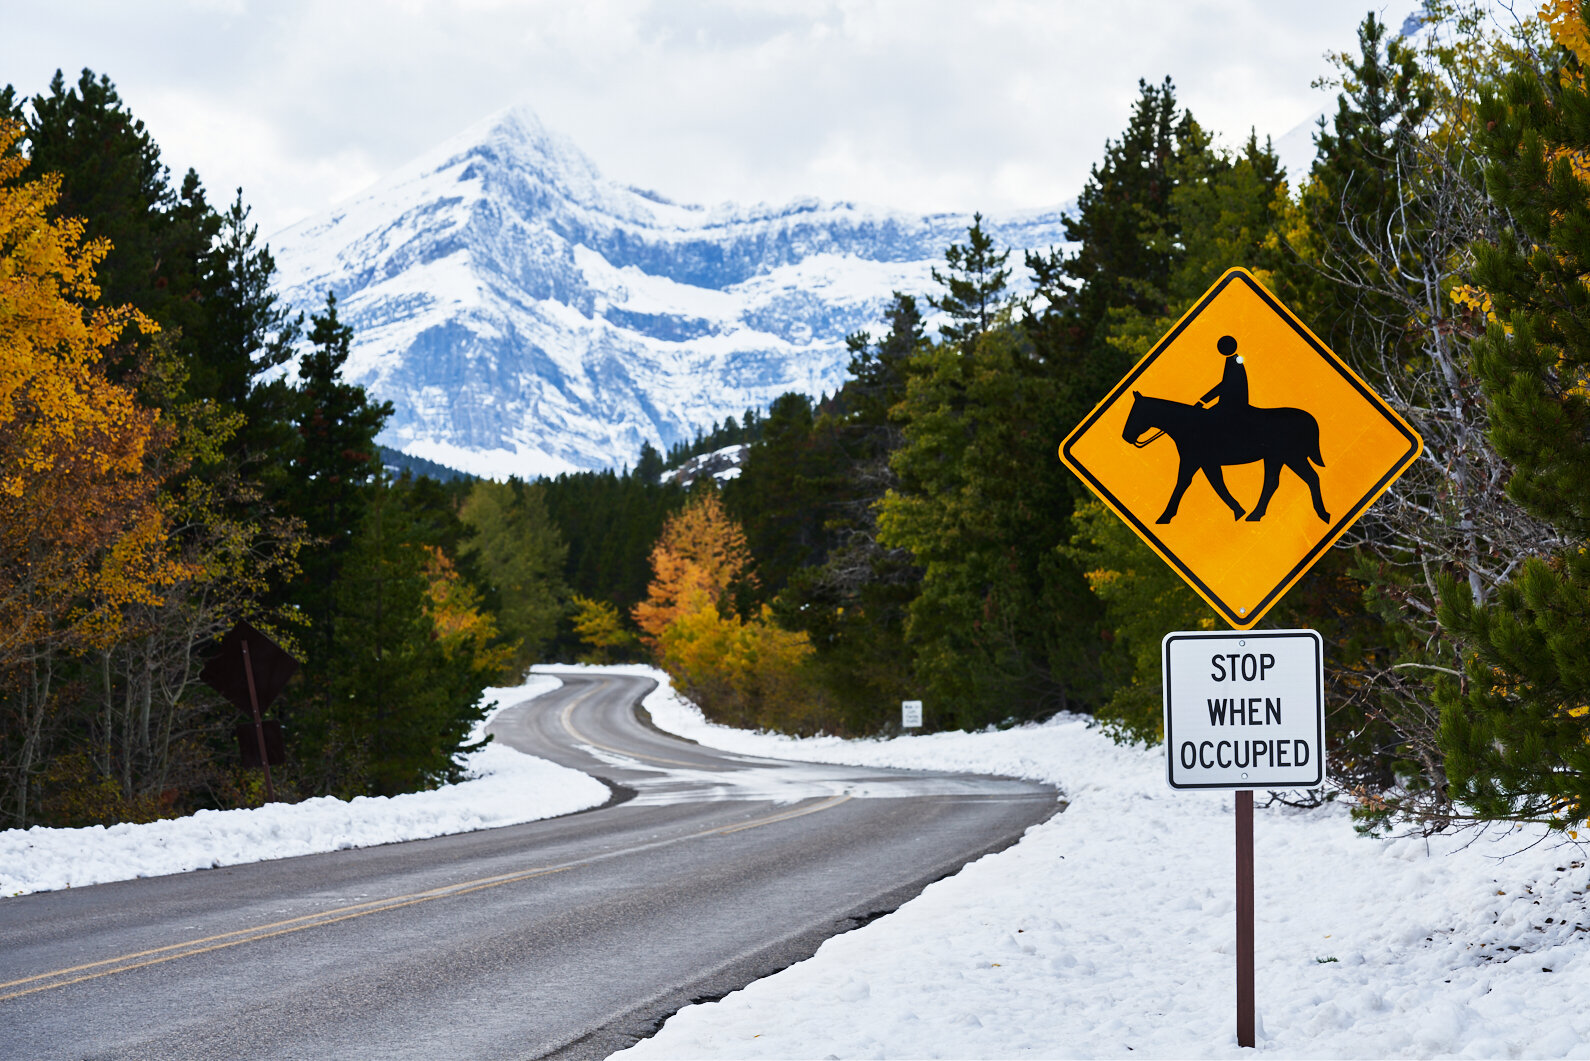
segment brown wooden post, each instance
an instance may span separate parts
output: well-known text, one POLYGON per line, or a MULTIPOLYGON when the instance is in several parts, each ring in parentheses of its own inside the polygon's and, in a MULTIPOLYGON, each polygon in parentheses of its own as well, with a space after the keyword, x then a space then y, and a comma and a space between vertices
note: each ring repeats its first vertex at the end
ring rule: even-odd
POLYGON ((1255 970, 1253 810, 1253 794, 1251 790, 1241 790, 1236 793, 1236 918, 1237 970, 1236 985, 1237 1035, 1239 1047, 1255 1047, 1255 970))
POLYGON ((242 654, 248 691, 253 717, 258 749, 262 766, 264 770, 267 794, 267 802, 275 802, 273 783, 263 731, 262 718, 257 695, 248 641, 245 636, 241 641, 242 654))

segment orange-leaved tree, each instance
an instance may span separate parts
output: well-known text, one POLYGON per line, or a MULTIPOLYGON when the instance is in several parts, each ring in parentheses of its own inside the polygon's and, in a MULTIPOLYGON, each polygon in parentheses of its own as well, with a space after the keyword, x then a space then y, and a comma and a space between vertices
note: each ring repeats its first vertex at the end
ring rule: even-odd
POLYGON ((742 529, 725 513, 716 493, 702 491, 666 523, 650 557, 654 574, 646 597, 632 612, 659 664, 713 719, 731 724, 802 730, 817 713, 816 686, 805 678, 812 651, 806 634, 780 629, 766 604, 747 620, 734 610, 735 590, 751 580, 751 558, 742 529))
POLYGON ((751 557, 743 531, 725 512, 716 492, 702 492, 667 520, 650 556, 653 573, 646 599, 637 604, 631 614, 646 636, 646 643, 655 649, 666 628, 682 615, 709 605, 720 611, 732 610, 733 590, 750 578, 751 557))
POLYGON ((427 545, 425 575, 427 579, 426 610, 434 626, 436 636, 449 658, 467 654, 473 669, 493 681, 510 670, 516 646, 499 644, 499 634, 494 617, 483 608, 480 594, 458 571, 452 559, 439 546, 427 545))
POLYGON ((129 324, 148 335, 157 327, 132 307, 95 307, 94 267, 109 249, 104 241, 84 242, 82 221, 48 216, 58 197, 59 180, 52 176, 20 180, 28 162, 17 149, 21 128, 14 122, 0 121, 0 813, 15 824, 27 824, 31 783, 41 761, 59 657, 91 651, 116 639, 127 607, 158 602, 161 588, 178 576, 169 563, 167 518, 158 499, 159 481, 148 472, 151 455, 170 440, 156 413, 105 372, 104 355, 129 324))

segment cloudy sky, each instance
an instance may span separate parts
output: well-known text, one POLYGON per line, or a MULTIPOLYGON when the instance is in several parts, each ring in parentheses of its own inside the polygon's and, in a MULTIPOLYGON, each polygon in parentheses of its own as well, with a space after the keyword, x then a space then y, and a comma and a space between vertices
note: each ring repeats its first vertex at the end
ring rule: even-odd
POLYGON ((133 111, 147 122, 173 171, 195 166, 218 202, 240 185, 265 233, 327 208, 419 152, 505 105, 528 104, 551 127, 570 135, 609 176, 691 202, 782 200, 803 194, 879 203, 911 210, 1002 210, 1052 205, 1076 195, 1104 142, 1124 126, 1139 78, 1174 77, 1181 99, 1205 125, 1239 141, 1250 127, 1278 138, 1328 107, 1331 97, 1310 84, 1331 69, 1323 54, 1353 47, 1355 25, 1371 7, 1396 29, 1418 0, 1384 6, 1363 0, 560 0, 163 0, 65 0, 12 7, 0 40, 0 77, 28 95, 43 90, 58 67, 72 80, 85 65, 112 78, 133 111))

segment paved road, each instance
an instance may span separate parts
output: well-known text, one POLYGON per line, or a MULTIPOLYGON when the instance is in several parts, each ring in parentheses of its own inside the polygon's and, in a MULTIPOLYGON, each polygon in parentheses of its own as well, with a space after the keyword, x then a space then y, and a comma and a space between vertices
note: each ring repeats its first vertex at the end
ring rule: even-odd
POLYGON ((491 727, 502 742, 599 775, 615 786, 615 799, 604 807, 564 818, 455 836, 0 900, 0 1058, 599 1058, 634 1041, 693 998, 716 997, 811 954, 824 938, 888 911, 980 854, 1006 846, 1058 808, 1053 789, 1011 780, 783 762, 728 755, 657 732, 635 710, 650 680, 588 673, 566 675, 564 688, 501 713, 491 727))

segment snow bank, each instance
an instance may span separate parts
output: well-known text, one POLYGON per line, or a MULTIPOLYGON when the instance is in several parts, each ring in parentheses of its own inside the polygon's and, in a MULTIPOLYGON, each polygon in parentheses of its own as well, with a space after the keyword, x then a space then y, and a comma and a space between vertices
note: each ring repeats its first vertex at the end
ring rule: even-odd
MULTIPOLYGON (((1017 844, 931 886, 894 914, 826 942, 814 957, 716 1002, 686 1007, 659 1034, 616 1057, 779 1058, 1235 1057, 1234 1000, 1233 797, 1228 793, 1173 793, 1165 784, 1159 750, 1119 747, 1075 717, 1000 732, 935 734, 874 741, 802 740, 715 727, 662 683, 645 704, 661 728, 734 752, 835 762, 998 772, 1059 784, 1071 805, 1017 844)), ((1590 1057, 1590 916, 1584 853, 1577 847, 1515 829, 1474 836, 1373 840, 1358 837, 1340 806, 1300 812, 1278 806, 1256 809, 1258 1051, 1281 1057, 1590 1057)))
MULTIPOLYGON (((603 804, 610 791, 593 777, 492 743, 471 755, 469 780, 435 790, 390 797, 358 797, 348 802, 325 796, 296 803, 226 811, 201 811, 187 817, 149 823, 69 829, 39 828, 0 831, 0 895, 6 896, 444 835, 532 821, 603 804)), ((520 687, 486 690, 485 699, 505 708, 555 689, 562 683, 539 674, 520 687)))

